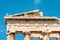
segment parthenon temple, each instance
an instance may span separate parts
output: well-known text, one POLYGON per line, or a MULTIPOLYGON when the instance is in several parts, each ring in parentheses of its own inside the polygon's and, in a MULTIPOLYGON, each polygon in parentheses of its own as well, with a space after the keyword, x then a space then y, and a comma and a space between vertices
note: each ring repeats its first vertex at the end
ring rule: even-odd
POLYGON ((20 34, 21 32, 24 36, 24 40, 31 40, 31 38, 35 37, 39 37, 40 39, 41 40, 50 40, 50 37, 55 37, 57 39, 55 40, 60 40, 60 18, 53 16, 43 16, 43 12, 41 12, 38 10, 31 10, 33 11, 29 11, 15 14, 9 15, 5 15, 4 17, 6 27, 7 25, 6 29, 7 27, 6 34, 7 40, 15 40, 15 36, 18 32, 20 34))

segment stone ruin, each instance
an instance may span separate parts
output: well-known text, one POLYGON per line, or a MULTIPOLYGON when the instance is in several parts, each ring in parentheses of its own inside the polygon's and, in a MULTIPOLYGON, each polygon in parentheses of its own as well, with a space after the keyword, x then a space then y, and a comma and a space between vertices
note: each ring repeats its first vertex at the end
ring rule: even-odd
POLYGON ((32 37, 39 37, 40 39, 41 40, 49 40, 50 37, 55 37, 57 39, 55 40, 60 40, 60 18, 59 18, 52 16, 43 16, 43 12, 39 12, 39 10, 35 10, 31 11, 20 13, 15 14, 11 15, 5 15, 4 17, 5 23, 7 26, 6 34, 7 36, 7 40, 15 40, 15 34, 18 33, 22 33, 24 36, 24 40, 31 40, 32 37))

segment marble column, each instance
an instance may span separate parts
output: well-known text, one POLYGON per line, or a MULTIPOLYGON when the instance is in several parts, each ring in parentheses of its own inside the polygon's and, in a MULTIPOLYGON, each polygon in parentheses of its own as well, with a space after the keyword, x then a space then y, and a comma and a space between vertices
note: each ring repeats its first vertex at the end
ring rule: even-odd
POLYGON ((40 38, 40 40, 43 40, 43 38, 40 38))
POLYGON ((25 33, 24 38, 24 40, 30 40, 31 38, 30 39, 30 34, 29 33, 25 33))
POLYGON ((43 40, 49 40, 49 35, 47 34, 43 36, 43 40))
POLYGON ((7 34, 7 40, 15 40, 15 34, 14 34, 10 33, 12 34, 7 34))
POLYGON ((43 40, 43 35, 40 35, 40 40, 43 40))

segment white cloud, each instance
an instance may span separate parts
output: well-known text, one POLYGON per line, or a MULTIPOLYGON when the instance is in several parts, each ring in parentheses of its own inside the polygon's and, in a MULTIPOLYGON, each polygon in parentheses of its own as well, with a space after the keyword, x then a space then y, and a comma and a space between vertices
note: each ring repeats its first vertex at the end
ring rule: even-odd
POLYGON ((36 4, 41 3, 41 0, 34 0, 35 5, 36 4))

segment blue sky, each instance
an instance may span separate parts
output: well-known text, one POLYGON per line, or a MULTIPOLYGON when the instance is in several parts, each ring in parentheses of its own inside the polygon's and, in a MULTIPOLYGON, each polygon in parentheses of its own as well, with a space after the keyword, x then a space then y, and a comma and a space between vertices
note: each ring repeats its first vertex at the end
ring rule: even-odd
MULTIPOLYGON (((9 15, 18 13, 32 10, 37 9, 38 9, 44 13, 44 16, 55 16, 60 17, 60 0, 0 0, 0 40, 6 40, 6 25, 4 23, 4 15, 5 17, 6 13, 9 13, 9 15)), ((21 40, 24 40, 22 38, 24 37, 20 35, 21 40)), ((52 37, 51 40, 53 39, 52 37)), ((17 40, 17 38, 15 39, 17 40)), ((55 40, 55 39, 54 38, 54 40, 55 40)))

